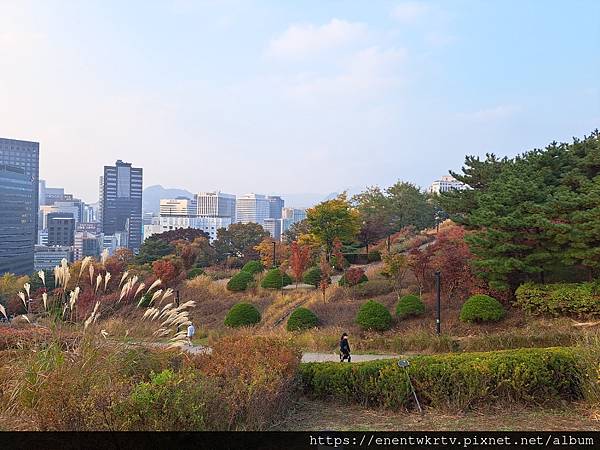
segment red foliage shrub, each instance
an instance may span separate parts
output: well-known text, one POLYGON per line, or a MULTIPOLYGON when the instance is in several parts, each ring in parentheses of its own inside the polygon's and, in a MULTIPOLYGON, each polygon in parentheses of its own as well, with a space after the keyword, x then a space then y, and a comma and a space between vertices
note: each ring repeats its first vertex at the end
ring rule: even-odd
POLYGON ((159 278, 164 286, 168 286, 176 280, 181 273, 180 268, 170 259, 166 259, 157 260, 152 263, 152 271, 156 278, 159 278))

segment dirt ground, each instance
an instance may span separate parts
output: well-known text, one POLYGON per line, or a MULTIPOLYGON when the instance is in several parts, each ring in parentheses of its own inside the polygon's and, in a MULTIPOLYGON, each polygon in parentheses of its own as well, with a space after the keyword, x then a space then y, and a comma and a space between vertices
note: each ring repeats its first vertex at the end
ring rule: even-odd
POLYGON ((296 404, 294 411, 284 425, 283 429, 290 431, 395 431, 399 430, 414 431, 571 431, 600 431, 600 410, 594 411, 584 404, 571 405, 561 409, 526 408, 512 405, 510 409, 499 407, 465 413, 455 413, 426 410, 422 416, 416 412, 401 412, 368 408, 357 405, 346 405, 303 398, 296 404))

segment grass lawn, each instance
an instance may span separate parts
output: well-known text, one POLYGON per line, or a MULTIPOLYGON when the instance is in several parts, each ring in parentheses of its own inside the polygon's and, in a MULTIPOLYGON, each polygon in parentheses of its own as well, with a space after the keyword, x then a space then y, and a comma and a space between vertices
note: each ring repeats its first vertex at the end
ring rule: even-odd
POLYGON ((557 431, 597 431, 600 427, 600 411, 595 411, 585 404, 572 404, 559 409, 526 408, 513 405, 509 408, 498 407, 461 413, 426 410, 422 416, 417 412, 400 412, 362 407, 357 405, 347 405, 303 398, 296 405, 295 409, 284 426, 284 430, 295 431, 315 430, 322 431, 395 431, 399 430, 414 431, 542 431, 550 430, 557 431))

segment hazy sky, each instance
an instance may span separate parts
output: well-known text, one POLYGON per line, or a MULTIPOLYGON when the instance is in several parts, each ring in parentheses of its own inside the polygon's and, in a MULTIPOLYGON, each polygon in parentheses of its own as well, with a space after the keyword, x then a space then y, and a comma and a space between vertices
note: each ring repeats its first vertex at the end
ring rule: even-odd
POLYGON ((0 136, 40 141, 41 175, 52 186, 61 186, 88 201, 96 201, 101 167, 120 158, 144 168, 144 183, 199 191, 218 188, 235 193, 251 192, 280 193, 327 192, 375 184, 386 186, 401 178, 425 186, 451 168, 459 169, 466 154, 510 154, 585 134, 600 125, 600 1, 465 1, 415 2, 362 0, 266 1, 235 0, 211 1, 50 1, 0 0, 0 136))

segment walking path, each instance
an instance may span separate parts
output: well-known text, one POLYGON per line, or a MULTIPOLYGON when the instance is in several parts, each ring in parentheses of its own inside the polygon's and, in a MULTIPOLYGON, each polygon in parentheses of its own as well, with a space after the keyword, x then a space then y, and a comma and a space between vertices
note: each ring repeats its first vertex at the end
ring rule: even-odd
MULTIPOLYGON (((326 353, 308 352, 302 354, 302 362, 339 362, 339 353, 326 353)), ((361 362, 385 359, 391 359, 398 358, 401 356, 386 354, 352 354, 352 362, 361 362)), ((190 353, 195 354, 210 353, 212 348, 199 345, 195 345, 191 347, 187 345, 181 348, 190 353)), ((153 344, 161 346, 162 344, 153 344)))

